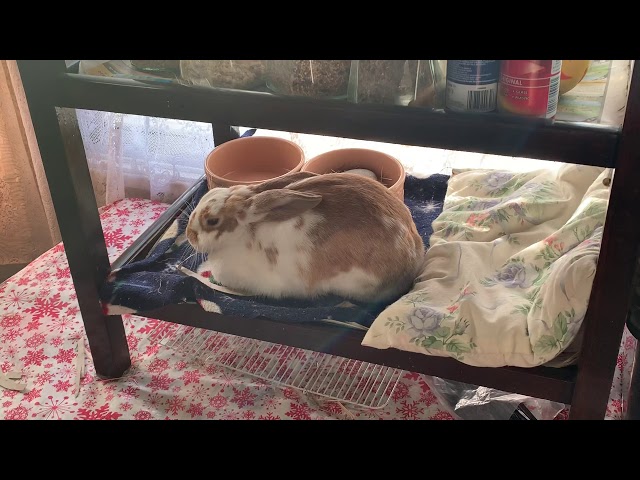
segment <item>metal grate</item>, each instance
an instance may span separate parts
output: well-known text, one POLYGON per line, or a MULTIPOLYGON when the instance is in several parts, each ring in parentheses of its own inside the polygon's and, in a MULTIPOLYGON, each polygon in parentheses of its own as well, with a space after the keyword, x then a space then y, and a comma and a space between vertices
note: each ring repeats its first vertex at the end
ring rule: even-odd
POLYGON ((382 408, 388 403, 403 372, 402 370, 302 349, 191 327, 173 324, 161 324, 150 333, 148 341, 171 349, 204 364, 215 364, 268 381, 277 385, 299 389, 304 392, 363 407, 377 409, 382 408))

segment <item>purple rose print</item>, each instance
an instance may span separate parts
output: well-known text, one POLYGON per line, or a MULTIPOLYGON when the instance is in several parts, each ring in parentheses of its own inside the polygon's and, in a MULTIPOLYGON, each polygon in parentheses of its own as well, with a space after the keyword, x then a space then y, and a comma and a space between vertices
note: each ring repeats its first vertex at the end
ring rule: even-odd
POLYGON ((513 178, 513 174, 502 172, 493 172, 487 177, 486 181, 487 185, 492 188, 495 189, 499 188, 503 186, 513 178))
POLYGON ((521 263, 514 262, 507 265, 499 272, 497 274, 495 278, 497 282, 504 284, 508 288, 521 288, 525 287, 526 275, 526 271, 525 266, 521 263))
POLYGON ((512 193, 502 198, 502 203, 508 203, 515 200, 520 200, 524 196, 528 194, 532 193, 540 188, 539 184, 528 183, 519 188, 512 193))
POLYGON ((467 210, 472 211, 480 211, 492 208, 500 203, 499 199, 492 200, 474 201, 469 203, 467 210))
POLYGON ((409 317, 409 323, 410 325, 408 329, 414 331, 418 335, 430 335, 439 328, 444 318, 444 314, 429 307, 421 307, 414 310, 412 314, 409 317))

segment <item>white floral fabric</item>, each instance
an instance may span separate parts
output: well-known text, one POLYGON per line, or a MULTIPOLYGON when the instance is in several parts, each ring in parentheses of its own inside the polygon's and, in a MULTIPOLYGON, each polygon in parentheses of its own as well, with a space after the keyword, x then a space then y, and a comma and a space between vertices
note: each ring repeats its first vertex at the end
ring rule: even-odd
POLYGON ((413 290, 391 305, 377 317, 364 339, 363 345, 379 348, 394 348, 431 355, 450 356, 470 365, 490 367, 511 366, 532 367, 550 362, 566 350, 577 350, 576 340, 587 308, 598 257, 609 194, 609 170, 597 167, 564 165, 555 172, 547 169, 523 173, 497 170, 468 170, 457 172, 450 179, 442 213, 435 221, 424 270, 413 290))

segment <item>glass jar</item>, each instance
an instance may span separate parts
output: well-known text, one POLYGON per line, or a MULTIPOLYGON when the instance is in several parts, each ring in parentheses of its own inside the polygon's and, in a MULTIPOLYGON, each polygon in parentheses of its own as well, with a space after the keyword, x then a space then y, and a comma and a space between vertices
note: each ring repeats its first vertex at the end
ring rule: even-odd
POLYGON ((352 60, 349 85, 349 101, 355 103, 393 104, 398 102, 401 95, 401 82, 405 73, 405 66, 408 60, 352 60))
POLYGON ((427 107, 435 109, 444 109, 445 105, 446 83, 446 69, 447 65, 446 60, 409 60, 408 65, 411 81, 411 99, 408 103, 409 106, 423 107, 427 107))
POLYGON ((140 71, 157 72, 168 72, 175 73, 179 72, 180 66, 180 60, 130 60, 132 66, 136 69, 140 71))
POLYGON ((180 65, 181 77, 183 81, 197 85, 201 85, 215 87, 239 89, 255 89, 264 85, 264 60, 181 60, 180 65))
POLYGON ((348 98, 350 102, 357 103, 390 104, 416 106, 434 108, 444 108, 444 99, 446 84, 446 60, 352 60, 348 98))
POLYGON ((289 95, 298 95, 315 97, 346 98, 351 62, 350 60, 265 60, 265 68, 266 86, 274 93, 289 95))

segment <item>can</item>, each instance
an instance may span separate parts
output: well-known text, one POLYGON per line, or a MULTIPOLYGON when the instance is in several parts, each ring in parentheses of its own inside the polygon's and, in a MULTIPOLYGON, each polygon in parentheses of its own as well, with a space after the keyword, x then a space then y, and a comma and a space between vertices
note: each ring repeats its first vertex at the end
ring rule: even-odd
POLYGON ((562 60, 505 60, 501 61, 500 79, 498 93, 498 112, 508 113, 531 117, 550 118, 556 117, 561 74, 562 60))
POLYGON ((500 60, 448 60, 447 64, 445 109, 455 112, 490 112, 495 110, 500 69, 500 60))

